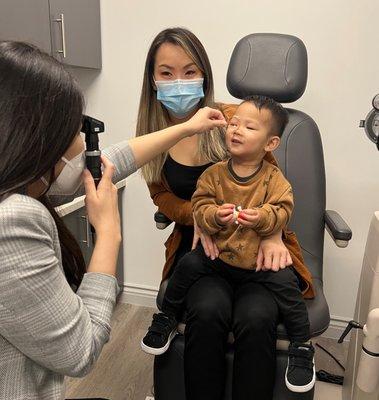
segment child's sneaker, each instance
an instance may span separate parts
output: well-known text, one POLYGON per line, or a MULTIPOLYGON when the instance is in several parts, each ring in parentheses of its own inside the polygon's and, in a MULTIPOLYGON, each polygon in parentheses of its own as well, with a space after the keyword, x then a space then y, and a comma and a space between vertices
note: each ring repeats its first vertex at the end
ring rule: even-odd
POLYGON ((174 317, 169 316, 163 313, 153 314, 153 321, 151 325, 148 329, 148 331, 144 338, 141 341, 141 346, 142 350, 149 354, 158 355, 162 354, 168 350, 170 343, 176 334, 177 322, 174 317))
POLYGON ((285 378, 287 388, 293 392, 306 392, 312 389, 315 383, 316 378, 315 374, 314 357, 314 347, 310 344, 294 342, 289 344, 288 357, 288 363, 285 378))

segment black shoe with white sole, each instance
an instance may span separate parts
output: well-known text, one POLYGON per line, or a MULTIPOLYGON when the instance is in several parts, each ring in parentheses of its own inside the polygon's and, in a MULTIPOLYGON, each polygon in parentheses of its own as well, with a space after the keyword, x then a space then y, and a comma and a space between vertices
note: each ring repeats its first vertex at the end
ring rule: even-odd
POLYGON ((291 391, 299 393, 306 392, 312 389, 314 386, 316 378, 314 362, 314 347, 310 344, 294 342, 289 344, 288 357, 288 363, 285 378, 287 388, 291 391))
POLYGON ((141 341, 141 346, 142 350, 149 354, 158 355, 162 354, 167 351, 173 338, 174 338, 176 334, 177 322, 175 318, 163 313, 153 314, 153 321, 151 325, 148 329, 148 331, 144 338, 141 341))

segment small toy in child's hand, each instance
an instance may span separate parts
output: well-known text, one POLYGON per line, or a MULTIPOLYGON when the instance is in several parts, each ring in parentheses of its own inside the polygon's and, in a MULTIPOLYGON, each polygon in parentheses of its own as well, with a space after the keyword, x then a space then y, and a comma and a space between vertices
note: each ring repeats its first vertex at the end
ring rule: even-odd
POLYGON ((239 214, 242 210, 242 207, 240 206, 236 206, 238 207, 234 207, 233 212, 233 219, 235 223, 235 224, 239 224, 238 220, 239 214))

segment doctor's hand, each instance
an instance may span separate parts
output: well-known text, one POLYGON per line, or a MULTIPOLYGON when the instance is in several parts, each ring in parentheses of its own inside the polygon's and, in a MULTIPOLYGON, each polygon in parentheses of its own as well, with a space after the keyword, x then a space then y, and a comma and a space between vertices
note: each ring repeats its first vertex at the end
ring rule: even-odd
POLYGON ((194 116, 186 122, 182 124, 185 125, 189 137, 195 134, 206 132, 218 127, 226 127, 227 123, 221 111, 209 107, 205 107, 198 110, 194 116))
POLYGON ((257 260, 257 266, 256 271, 262 270, 265 271, 271 270, 274 271, 279 271, 279 269, 283 269, 292 264, 292 259, 288 250, 284 244, 281 237, 282 232, 281 230, 270 237, 262 238, 259 248, 257 260))
POLYGON ((120 219, 118 207, 118 198, 116 186, 112 183, 112 179, 115 169, 114 165, 105 157, 101 155, 101 160, 104 167, 103 175, 96 189, 92 175, 87 168, 83 173, 83 178, 86 194, 85 203, 89 221, 96 231, 97 236, 104 235, 114 238, 115 241, 120 240, 121 242, 121 232, 120 219))
POLYGON ((194 234, 192 246, 191 250, 195 249, 199 241, 200 240, 204 250, 205 254, 213 260, 219 256, 219 252, 217 247, 213 240, 213 238, 202 231, 198 226, 194 217, 194 234))

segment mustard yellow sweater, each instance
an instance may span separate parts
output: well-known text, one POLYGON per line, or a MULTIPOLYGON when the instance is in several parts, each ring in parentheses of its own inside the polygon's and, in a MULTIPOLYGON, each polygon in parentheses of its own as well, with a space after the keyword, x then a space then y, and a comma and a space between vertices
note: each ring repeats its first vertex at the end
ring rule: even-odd
POLYGON ((234 173, 230 160, 217 163, 210 167, 202 174, 197 183, 197 188, 192 198, 192 203, 195 219, 200 228, 210 235, 214 235, 215 241, 220 252, 219 258, 233 266, 245 269, 255 269, 259 246, 261 237, 269 236, 286 226, 290 218, 293 208, 293 197, 291 185, 276 166, 264 160, 261 167, 251 177, 241 178, 234 173), (217 223, 215 218, 218 207, 225 203, 230 203, 245 209, 257 209, 261 215, 257 224, 253 228, 240 226, 234 223, 222 226, 217 223))

